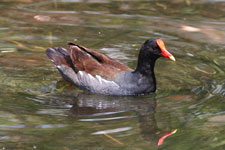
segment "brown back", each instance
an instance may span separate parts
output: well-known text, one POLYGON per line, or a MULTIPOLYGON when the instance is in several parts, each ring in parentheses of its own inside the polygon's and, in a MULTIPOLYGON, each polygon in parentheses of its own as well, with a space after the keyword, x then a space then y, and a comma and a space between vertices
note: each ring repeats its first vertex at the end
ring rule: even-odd
POLYGON ((107 56, 100 53, 84 47, 79 45, 75 45, 75 44, 70 43, 68 44, 70 53, 70 57, 74 66, 75 70, 80 71, 84 71, 94 76, 97 75, 109 80, 114 80, 116 75, 122 72, 126 71, 131 70, 130 68, 125 65, 114 60, 107 56))

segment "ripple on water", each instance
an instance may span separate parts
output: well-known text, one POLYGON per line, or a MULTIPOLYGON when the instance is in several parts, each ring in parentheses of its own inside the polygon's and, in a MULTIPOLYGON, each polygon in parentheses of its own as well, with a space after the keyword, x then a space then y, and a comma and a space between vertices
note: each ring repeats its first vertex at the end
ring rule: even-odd
POLYGON ((1 111, 0 112, 0 128, 1 130, 14 129, 25 128, 25 124, 24 126, 23 123, 21 120, 17 119, 17 116, 13 114, 7 112, 1 111))
POLYGON ((0 53, 10 53, 18 51, 17 50, 17 48, 5 47, 4 48, 0 48, 0 53))
POLYGON ((118 111, 114 112, 106 112, 100 113, 96 113, 90 116, 101 116, 110 115, 126 112, 124 111, 118 111))
POLYGON ((10 139, 10 136, 0 136, 0 141, 5 140, 6 140, 10 139))
POLYGON ((33 7, 38 8, 38 7, 42 8, 42 6, 50 5, 52 2, 50 1, 44 1, 46 2, 41 2, 37 4, 38 3, 31 4, 27 4, 23 6, 19 6, 18 9, 25 10, 31 12, 39 12, 52 14, 53 13, 57 13, 64 14, 62 13, 70 14, 74 14, 78 12, 74 11, 70 11, 62 10, 64 11, 58 10, 41 10, 33 9, 33 7))
POLYGON ((0 27, 0 30, 9 30, 9 28, 7 27, 0 27))
POLYGON ((0 128, 25 128, 25 125, 0 125, 0 128))
POLYGON ((65 116, 69 116, 67 115, 68 109, 41 109, 35 113, 40 114, 45 114, 52 115, 65 116))
POLYGON ((45 129, 52 128, 59 128, 67 126, 63 124, 40 124, 42 125, 37 125, 36 128, 41 128, 45 129))
POLYGON ((215 94, 220 94, 224 96, 225 96, 225 81, 222 81, 222 82, 216 85, 215 88, 212 93, 215 94))
POLYGON ((119 128, 113 129, 103 130, 92 133, 92 135, 96 135, 105 134, 116 133, 130 130, 133 128, 131 127, 122 127, 124 128, 119 128))
POLYGON ((57 0, 60 2, 70 2, 68 3, 74 2, 72 3, 79 2, 83 2, 83 0, 57 0))
POLYGON ((121 52, 121 50, 117 48, 101 48, 101 52, 102 51, 106 52, 108 56, 114 59, 127 60, 128 58, 125 53, 121 52))
POLYGON ((91 122, 94 121, 92 122, 97 121, 102 121, 115 120, 121 119, 132 118, 136 116, 121 116, 119 117, 112 117, 102 118, 98 118, 84 119, 80 119, 80 121, 89 122, 91 122))

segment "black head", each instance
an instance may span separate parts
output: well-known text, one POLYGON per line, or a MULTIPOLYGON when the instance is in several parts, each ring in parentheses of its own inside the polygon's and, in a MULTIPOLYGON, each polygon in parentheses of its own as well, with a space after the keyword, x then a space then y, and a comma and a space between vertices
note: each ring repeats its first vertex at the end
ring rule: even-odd
POLYGON ((149 74, 153 73, 155 62, 159 57, 163 56, 172 60, 175 61, 175 59, 172 54, 171 54, 167 51, 163 42, 161 39, 150 39, 146 41, 145 42, 142 46, 140 50, 138 58, 138 62, 136 70, 136 72, 141 72, 143 74, 149 74))
POLYGON ((162 56, 163 56, 172 60, 175 61, 175 59, 172 54, 169 53, 166 49, 164 42, 160 39, 150 39, 146 41, 145 42, 142 46, 140 53, 140 55, 144 55, 144 56, 149 58, 150 59, 156 59, 162 56))
POLYGON ((140 51, 140 55, 142 55, 151 59, 155 59, 154 58, 156 59, 160 57, 161 55, 161 51, 158 45, 157 44, 155 39, 148 39, 150 40, 146 40, 144 44, 142 46, 140 51))

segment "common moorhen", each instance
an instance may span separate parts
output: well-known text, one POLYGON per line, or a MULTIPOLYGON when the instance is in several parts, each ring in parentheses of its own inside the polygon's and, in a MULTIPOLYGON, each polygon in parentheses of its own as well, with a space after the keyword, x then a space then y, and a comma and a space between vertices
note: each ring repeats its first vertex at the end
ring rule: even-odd
POLYGON ((86 89, 94 93, 97 93, 109 95, 137 95, 150 93, 155 92, 156 88, 156 80, 154 72, 154 68, 155 62, 159 57, 163 56, 172 60, 175 61, 175 57, 166 50, 164 43, 161 39, 148 39, 142 46, 139 53, 137 66, 135 70, 134 70, 123 64, 119 62, 114 60, 107 56, 96 51, 89 49, 77 44, 69 43, 68 46, 69 50, 62 48, 49 48, 46 50, 46 54, 56 66, 59 71, 62 75, 65 80, 83 89, 86 89))

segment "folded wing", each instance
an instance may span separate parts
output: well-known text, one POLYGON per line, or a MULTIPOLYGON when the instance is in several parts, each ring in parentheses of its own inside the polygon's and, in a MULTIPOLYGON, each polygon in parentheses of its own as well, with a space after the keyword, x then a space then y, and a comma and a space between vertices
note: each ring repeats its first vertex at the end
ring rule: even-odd
POLYGON ((47 56, 52 60, 55 65, 59 67, 63 65, 64 66, 66 66, 66 68, 71 68, 76 74, 80 71, 87 73, 93 76, 97 75, 103 78, 104 79, 113 81, 115 79, 116 75, 122 72, 126 71, 131 70, 130 68, 123 64, 116 61, 105 55, 93 50, 86 48, 82 46, 71 43, 68 44, 69 50, 67 50, 63 48, 48 48, 46 52, 47 56))

